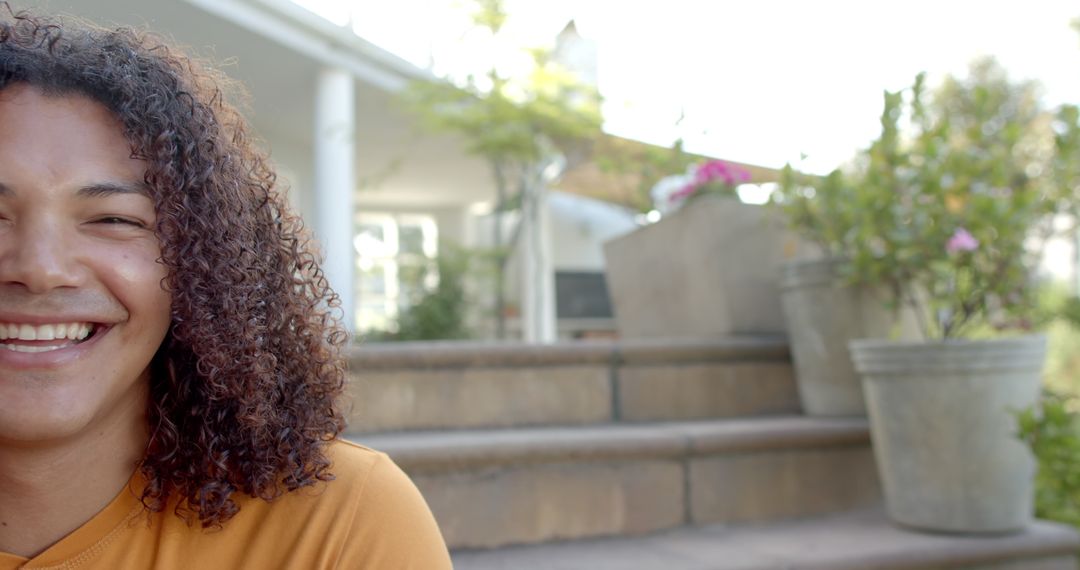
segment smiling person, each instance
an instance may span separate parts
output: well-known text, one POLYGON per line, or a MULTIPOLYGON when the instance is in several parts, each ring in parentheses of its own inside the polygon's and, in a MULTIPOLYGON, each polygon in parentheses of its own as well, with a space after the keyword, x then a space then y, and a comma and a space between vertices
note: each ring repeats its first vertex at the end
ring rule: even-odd
POLYGON ((438 570, 451 567, 445 546, 427 506, 408 478, 383 454, 337 439, 344 423, 337 404, 346 377, 339 350, 347 337, 329 311, 337 305, 296 217, 287 210, 266 160, 248 141, 241 117, 221 100, 222 79, 152 39, 128 30, 110 31, 11 13, 0 3, 0 570, 19 568, 353 568, 438 570))

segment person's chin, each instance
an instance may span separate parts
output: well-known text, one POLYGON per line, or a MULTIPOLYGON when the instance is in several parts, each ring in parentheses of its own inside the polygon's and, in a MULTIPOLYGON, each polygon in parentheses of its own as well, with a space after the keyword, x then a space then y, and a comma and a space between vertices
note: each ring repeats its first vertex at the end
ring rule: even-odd
POLYGON ((86 431, 89 422, 85 412, 60 405, 42 402, 38 405, 26 406, 17 410, 8 409, 0 410, 0 442, 22 446, 31 446, 66 440, 86 431))
POLYGON ((106 436, 118 429, 126 431, 135 423, 144 422, 149 388, 144 373, 111 370, 105 366, 97 366, 98 372, 72 373, 71 369, 32 372, 25 374, 15 383, 0 379, 0 425, 0 442, 29 446, 61 442, 75 438, 106 436))

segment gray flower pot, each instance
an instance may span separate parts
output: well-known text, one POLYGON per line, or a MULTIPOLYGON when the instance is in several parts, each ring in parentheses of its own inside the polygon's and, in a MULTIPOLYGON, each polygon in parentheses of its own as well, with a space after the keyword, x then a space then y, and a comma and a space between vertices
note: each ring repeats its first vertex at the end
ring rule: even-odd
POLYGON ((1046 347, 1043 335, 991 340, 898 343, 878 340, 857 340, 850 343, 855 365, 863 380, 876 459, 882 481, 888 514, 897 523, 926 530, 972 533, 999 533, 1022 530, 1032 519, 1035 460, 1028 448, 1016 436, 1017 426, 1013 413, 1037 403, 1046 347))
POLYGON ((867 415, 861 384, 850 358, 848 344, 851 339, 874 338, 915 339, 919 334, 913 313, 910 309, 893 310, 885 306, 889 296, 885 290, 846 286, 841 282, 837 270, 844 262, 838 258, 786 262, 783 266, 780 282, 782 303, 793 360, 798 390, 803 409, 807 415, 828 416, 867 415))
POLYGON ((763 206, 744 204, 733 198, 706 196, 693 200, 671 216, 605 243, 604 248, 607 281, 619 334, 625 338, 690 337, 709 337, 758 333, 781 334, 785 331, 778 287, 778 270, 781 262, 798 256, 804 248, 777 213, 763 206))

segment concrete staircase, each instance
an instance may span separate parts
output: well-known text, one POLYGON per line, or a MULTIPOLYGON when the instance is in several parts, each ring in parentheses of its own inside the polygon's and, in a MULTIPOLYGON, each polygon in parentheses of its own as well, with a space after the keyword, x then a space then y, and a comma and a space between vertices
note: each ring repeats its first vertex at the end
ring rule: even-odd
POLYGON ((606 568, 646 569, 899 568, 1075 569, 1080 540, 1070 529, 1043 523, 1024 534, 997 538, 938 537, 900 530, 885 521, 867 423, 861 418, 813 418, 801 416, 786 343, 778 337, 744 337, 720 340, 670 340, 540 346, 431 343, 360 347, 350 355, 354 399, 348 438, 387 452, 413 477, 435 513, 459 569, 606 568))

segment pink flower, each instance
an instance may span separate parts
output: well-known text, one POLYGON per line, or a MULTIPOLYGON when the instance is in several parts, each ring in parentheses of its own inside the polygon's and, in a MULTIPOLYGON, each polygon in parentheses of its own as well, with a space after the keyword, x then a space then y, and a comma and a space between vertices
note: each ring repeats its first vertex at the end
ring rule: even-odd
POLYGON ((745 168, 719 160, 710 160, 695 167, 690 182, 669 194, 667 198, 668 202, 672 204, 685 200, 699 192, 718 190, 724 192, 730 192, 737 184, 749 181, 751 177, 750 172, 745 168))
POLYGON ((749 182, 751 178, 751 174, 749 170, 738 166, 732 166, 733 170, 737 182, 749 182))
POLYGON ((751 176, 749 171, 744 168, 719 160, 710 160, 700 165, 695 171, 694 184, 698 185, 702 185, 717 181, 727 185, 734 185, 741 182, 746 182, 750 180, 751 176))
POLYGON ((952 237, 948 241, 946 245, 946 251, 950 253, 965 252, 970 252, 976 250, 979 245, 979 241, 964 228, 958 228, 952 237))

